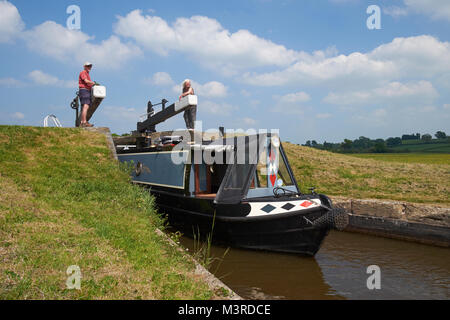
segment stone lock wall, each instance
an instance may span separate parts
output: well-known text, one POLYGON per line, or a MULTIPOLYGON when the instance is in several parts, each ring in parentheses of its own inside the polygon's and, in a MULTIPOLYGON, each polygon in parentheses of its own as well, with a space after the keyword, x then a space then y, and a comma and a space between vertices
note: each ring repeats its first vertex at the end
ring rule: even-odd
POLYGON ((346 209, 347 212, 354 215, 375 217, 393 219, 397 219, 412 222, 418 222, 435 225, 450 227, 450 207, 446 207, 423 204, 411 203, 397 201, 366 199, 351 199, 339 197, 331 197, 334 205, 346 209))

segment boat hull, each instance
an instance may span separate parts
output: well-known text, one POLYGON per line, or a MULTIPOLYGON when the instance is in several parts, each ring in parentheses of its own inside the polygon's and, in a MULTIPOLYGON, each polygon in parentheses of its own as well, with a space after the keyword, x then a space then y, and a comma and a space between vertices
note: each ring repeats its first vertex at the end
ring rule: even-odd
POLYGON ((191 211, 172 206, 167 203, 157 202, 160 211, 167 215, 169 224, 187 236, 206 239, 208 235, 212 234, 212 243, 239 248, 270 251, 315 256, 331 227, 326 224, 316 225, 310 222, 327 212, 323 208, 317 208, 282 214, 270 215, 262 217, 230 217, 207 214, 191 211))

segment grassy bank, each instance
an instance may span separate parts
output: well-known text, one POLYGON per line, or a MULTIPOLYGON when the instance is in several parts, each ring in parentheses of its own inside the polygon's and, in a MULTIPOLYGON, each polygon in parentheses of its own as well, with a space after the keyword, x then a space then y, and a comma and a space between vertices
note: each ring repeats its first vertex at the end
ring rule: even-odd
POLYGON ((447 155, 431 155, 438 158, 438 163, 431 158, 419 161, 420 156, 415 156, 415 161, 387 161, 379 159, 375 159, 333 153, 312 148, 287 143, 283 144, 296 177, 303 191, 307 191, 308 187, 315 186, 317 191, 330 195, 360 198, 387 199, 421 203, 440 204, 450 207, 450 166, 447 155))
POLYGON ((31 128, 0 125, 0 299, 208 299, 214 297, 206 285, 192 274, 193 265, 183 259, 182 255, 154 233, 155 229, 162 226, 162 220, 156 215, 151 197, 141 189, 130 184, 128 174, 111 160, 104 136, 76 129, 46 128, 31 128), (66 288, 67 268, 72 265, 79 265, 82 275, 81 290, 70 290, 66 288))

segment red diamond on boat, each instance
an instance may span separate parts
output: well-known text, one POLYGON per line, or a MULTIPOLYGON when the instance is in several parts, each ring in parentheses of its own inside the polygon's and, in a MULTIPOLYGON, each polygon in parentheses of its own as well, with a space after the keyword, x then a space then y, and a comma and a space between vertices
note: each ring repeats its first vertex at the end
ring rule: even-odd
POLYGON ((314 203, 308 201, 304 201, 301 205, 300 203, 300 206, 305 207, 305 208, 310 206, 314 203))

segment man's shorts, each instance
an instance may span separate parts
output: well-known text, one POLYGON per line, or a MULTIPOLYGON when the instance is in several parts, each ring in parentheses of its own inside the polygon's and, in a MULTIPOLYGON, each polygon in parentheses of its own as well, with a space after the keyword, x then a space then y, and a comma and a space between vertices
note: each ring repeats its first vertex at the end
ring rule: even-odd
POLYGON ((86 105, 84 104, 90 105, 91 103, 91 91, 88 89, 86 89, 82 88, 84 89, 79 89, 79 95, 81 106, 86 105))

